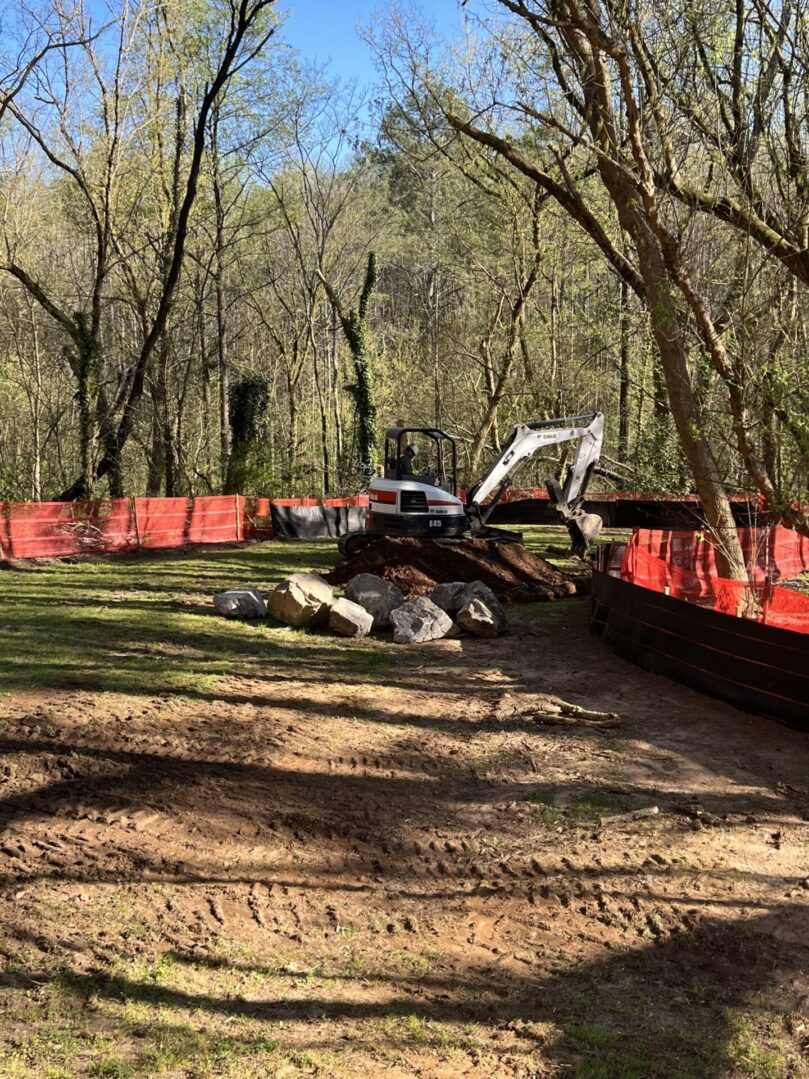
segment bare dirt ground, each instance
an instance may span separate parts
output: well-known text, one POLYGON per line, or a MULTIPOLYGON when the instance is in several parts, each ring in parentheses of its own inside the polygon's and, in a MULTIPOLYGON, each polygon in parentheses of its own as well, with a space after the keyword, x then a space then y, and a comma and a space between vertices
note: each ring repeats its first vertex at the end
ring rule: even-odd
POLYGON ((496 641, 453 640, 407 649, 372 641, 342 643, 283 630, 269 631, 266 657, 210 689, 153 693, 148 680, 128 693, 62 689, 19 691, 1 699, 2 928, 3 1076, 155 1075, 469 1077, 575 1076, 584 1079, 809 1076, 809 739, 627 665, 588 633, 586 599, 512 609, 514 632, 496 641), (537 719, 537 693, 622 716, 617 728, 549 726, 537 719), (635 819, 621 814, 653 805, 659 814, 635 819))

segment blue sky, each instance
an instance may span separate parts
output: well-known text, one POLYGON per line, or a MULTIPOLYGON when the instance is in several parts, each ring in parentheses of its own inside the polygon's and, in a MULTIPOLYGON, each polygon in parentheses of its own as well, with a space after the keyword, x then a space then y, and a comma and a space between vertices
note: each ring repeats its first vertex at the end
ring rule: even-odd
MULTIPOLYGON (((376 76, 370 51, 357 32, 358 24, 369 25, 375 12, 384 12, 387 6, 386 0, 281 0, 281 9, 290 14, 284 29, 284 36, 305 60, 328 65, 328 72, 344 81, 356 79, 361 83, 371 83, 376 76)), ((450 37, 461 27, 463 17, 460 11, 458 0, 420 0, 419 6, 427 19, 435 24, 440 34, 450 37)))

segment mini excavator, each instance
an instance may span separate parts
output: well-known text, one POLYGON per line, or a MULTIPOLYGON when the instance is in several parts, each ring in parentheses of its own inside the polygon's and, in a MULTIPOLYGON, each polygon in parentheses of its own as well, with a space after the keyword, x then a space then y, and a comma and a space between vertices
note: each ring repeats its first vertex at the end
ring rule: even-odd
POLYGON ((374 478, 369 485, 369 505, 364 531, 348 533, 340 538, 339 550, 347 558, 381 537, 423 537, 451 541, 470 533, 473 538, 482 538, 497 542, 520 542, 521 534, 491 527, 488 523, 497 504, 509 486, 511 474, 540 448, 578 439, 575 456, 562 484, 550 479, 547 484, 551 507, 570 532, 573 552, 583 559, 603 527, 600 516, 583 511, 583 499, 593 470, 599 459, 603 440, 604 416, 600 411, 577 416, 517 424, 498 457, 484 477, 466 491, 465 501, 458 494, 456 440, 441 429, 425 427, 392 427, 386 432, 384 477, 374 478), (433 471, 413 472, 414 462, 419 455, 421 437, 433 446, 433 471))

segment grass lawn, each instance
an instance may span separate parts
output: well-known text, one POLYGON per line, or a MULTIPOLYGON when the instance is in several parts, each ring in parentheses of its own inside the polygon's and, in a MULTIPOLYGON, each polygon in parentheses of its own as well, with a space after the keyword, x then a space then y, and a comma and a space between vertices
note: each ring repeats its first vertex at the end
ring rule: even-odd
MULTIPOLYGON (((330 568, 338 559, 332 542, 278 543, 236 548, 157 553, 141 558, 115 558, 41 566, 25 571, 0 571, 4 602, 0 622, 0 692, 54 688, 127 693, 148 686, 151 691, 189 693, 212 690, 217 679, 249 666, 252 661, 266 658, 269 646, 275 662, 297 662, 311 640, 307 635, 249 623, 229 622, 211 618, 210 596, 231 586, 250 585, 267 592, 283 577, 293 572, 330 568)), ((324 645, 320 640, 312 646, 314 654, 324 645)))
MULTIPOLYGON (((266 593, 288 573, 310 570, 329 570, 339 559, 334 541, 296 541, 212 550, 201 548, 180 552, 161 552, 138 558, 118 557, 0 572, 3 603, 0 613, 0 693, 46 688, 75 689, 125 693, 146 686, 155 692, 210 692, 220 677, 246 671, 256 662, 266 662, 269 646, 274 663, 297 665, 305 654, 307 662, 336 664, 335 678, 342 663, 354 668, 372 655, 372 649, 358 653, 333 648, 330 638, 254 624, 228 623, 210 617, 209 599, 215 592, 236 586, 255 586, 266 593)), ((566 547, 567 533, 564 528, 529 526, 523 529, 527 546, 542 552, 549 546, 566 547)), ((553 562, 563 568, 576 562, 553 556, 553 562)))

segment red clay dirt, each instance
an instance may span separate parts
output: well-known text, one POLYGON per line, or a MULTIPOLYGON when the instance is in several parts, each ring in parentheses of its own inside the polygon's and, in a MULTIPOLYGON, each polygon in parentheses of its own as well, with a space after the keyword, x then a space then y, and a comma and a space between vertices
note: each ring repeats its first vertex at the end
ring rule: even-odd
POLYGON ((527 603, 558 599, 589 592, 589 575, 584 568, 580 574, 569 574, 556 568, 520 544, 493 543, 482 539, 470 539, 448 544, 437 540, 409 538, 385 538, 374 543, 332 571, 326 578, 331 584, 342 585, 359 573, 373 573, 397 585, 408 598, 427 593, 439 583, 478 580, 489 586, 502 601, 508 603, 527 603))

